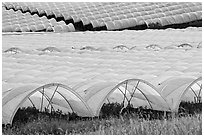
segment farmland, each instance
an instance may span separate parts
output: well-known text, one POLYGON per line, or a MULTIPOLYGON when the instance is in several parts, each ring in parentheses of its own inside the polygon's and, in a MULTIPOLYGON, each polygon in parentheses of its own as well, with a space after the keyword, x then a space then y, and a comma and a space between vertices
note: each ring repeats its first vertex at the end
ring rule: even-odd
POLYGON ((202 10, 202 3, 197 2, 177 3, 108 3, 72 3, 42 2, 36 3, 22 2, 4 2, 2 6, 2 108, 2 134, 73 134, 94 135, 149 134, 171 134, 176 135, 187 134, 198 135, 202 134, 202 10))

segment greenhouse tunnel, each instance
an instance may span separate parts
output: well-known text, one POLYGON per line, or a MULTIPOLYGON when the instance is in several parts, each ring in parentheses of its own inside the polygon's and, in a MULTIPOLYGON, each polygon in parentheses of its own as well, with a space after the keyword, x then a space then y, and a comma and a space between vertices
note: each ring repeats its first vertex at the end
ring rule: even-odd
MULTIPOLYGON (((139 79, 129 79, 119 83, 115 82, 99 82, 94 84, 90 84, 90 87, 87 88, 87 85, 84 85, 84 91, 86 92, 84 98, 85 102, 86 102, 93 112, 95 116, 99 116, 100 114, 101 109, 105 102, 107 104, 110 103, 117 103, 121 104, 124 108, 128 106, 128 105, 132 105, 135 108, 142 106, 141 107, 162 111, 168 111, 172 110, 170 108, 163 97, 158 93, 156 88, 152 85, 146 81, 139 79)), ((82 87, 78 88, 79 90, 83 89, 83 84, 82 87)), ((77 93, 78 92, 80 91, 76 89, 77 93)))
POLYGON ((75 113, 79 116, 84 117, 97 117, 103 115, 102 110, 103 106, 106 104, 116 103, 121 105, 120 112, 124 109, 130 106, 133 108, 137 108, 141 107, 147 109, 159 111, 178 112, 181 102, 187 102, 202 103, 202 77, 197 78, 193 77, 173 77, 164 79, 157 87, 148 82, 144 80, 140 79, 128 79, 121 82, 113 81, 115 82, 96 81, 92 81, 80 82, 71 88, 67 86, 62 84, 56 83, 47 84, 42 86, 36 85, 31 85, 23 86, 13 89, 8 90, 3 92, 2 111, 3 115, 2 122, 4 124, 12 124, 13 119, 16 113, 19 108, 34 107, 40 111, 53 112, 60 110, 63 114, 71 113, 75 113))
POLYGON ((59 110, 66 114, 69 113, 75 113, 79 116, 84 117, 93 116, 91 111, 90 109, 79 95, 70 88, 65 85, 56 83, 50 83, 52 84, 47 84, 43 86, 35 85, 30 85, 24 86, 14 89, 11 90, 5 93, 3 97, 2 107, 2 111, 3 115, 2 122, 4 124, 12 124, 13 119, 18 109, 24 107, 34 107, 39 110, 42 111, 50 112, 59 110))
POLYGON ((178 112, 179 106, 181 102, 187 102, 198 103, 202 103, 202 77, 197 78, 197 79, 194 77, 174 77, 166 80, 159 85, 158 90, 161 94, 166 100, 170 107, 172 112, 178 112))

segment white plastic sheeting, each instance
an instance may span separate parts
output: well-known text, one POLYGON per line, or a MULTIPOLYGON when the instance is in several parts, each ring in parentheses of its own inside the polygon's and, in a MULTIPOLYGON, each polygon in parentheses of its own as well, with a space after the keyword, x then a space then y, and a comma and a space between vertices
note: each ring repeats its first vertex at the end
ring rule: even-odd
POLYGON ((123 104, 125 108, 129 103, 133 105, 135 107, 141 106, 153 109, 155 110, 170 111, 170 108, 163 97, 158 93, 156 88, 152 85, 146 81, 139 79, 128 79, 118 84, 117 82, 103 82, 97 83, 94 85, 89 86, 91 87, 87 87, 87 85, 84 85, 84 90, 83 88, 83 84, 81 88, 79 89, 83 89, 86 94, 84 98, 84 99, 89 106, 92 110, 94 114, 94 115, 98 116, 100 112, 100 110, 104 103, 106 103, 117 102, 123 104))
POLYGON ((48 5, 51 3, 42 3, 39 5, 35 3, 25 3, 25 6, 22 2, 20 3, 4 3, 5 7, 2 7, 3 11, 3 26, 2 32, 13 32, 20 31, 25 32, 30 31, 39 31, 43 30, 52 31, 52 25, 55 32, 68 31, 75 31, 75 27, 72 23, 62 26, 57 25, 56 20, 58 18, 63 18, 66 20, 72 19, 75 23, 82 21, 83 23, 83 28, 85 28, 85 25, 92 24, 92 27, 95 28, 105 26, 107 27, 107 30, 112 30, 123 29, 132 27, 136 27, 140 25, 146 25, 151 28, 151 27, 155 28, 158 24, 162 26, 177 24, 187 23, 193 21, 198 21, 202 19, 202 3, 198 2, 194 3, 159 3, 145 3, 141 4, 135 3, 118 3, 115 4, 111 3, 106 3, 108 6, 103 5, 103 9, 99 5, 97 6, 91 7, 89 2, 86 8, 80 6, 79 3, 75 3, 79 6, 74 5, 70 7, 70 3, 64 3, 61 5, 56 5, 58 9, 53 9, 53 5, 48 5), (44 17, 38 17, 34 15, 30 15, 37 12, 40 15, 55 16, 55 19, 48 19, 44 17), (15 23, 18 24, 19 23, 20 27, 14 27, 11 25, 15 23), (32 14, 25 14, 20 11, 28 11, 32 14), (18 10, 15 13, 12 9, 18 10), (66 10, 64 9, 72 9, 72 11, 66 10), (10 9, 12 10, 5 10, 10 9))
POLYGON ((194 102, 198 103, 196 102, 201 102, 202 100, 202 77, 199 77, 199 78, 195 80, 192 82, 191 83, 186 89, 183 94, 182 99, 181 97, 181 101, 189 101, 194 102))
POLYGON ((75 113, 79 116, 85 117, 89 116, 93 116, 91 111, 89 107, 86 104, 81 97, 70 88, 64 85, 55 83, 51 83, 53 84, 48 84, 43 86, 33 85, 29 85, 20 87, 12 90, 3 97, 2 105, 3 119, 3 123, 12 123, 13 118, 19 107, 24 107, 33 106, 42 111, 46 108, 47 110, 52 111, 60 110, 65 113, 70 112, 70 113, 74 112, 75 113))
POLYGON ((194 77, 173 77, 169 78, 167 77, 160 81, 162 79, 156 80, 161 82, 156 86, 144 80, 140 79, 128 79, 121 82, 96 81, 92 80, 83 82, 79 82, 71 88, 65 85, 56 83, 47 84, 43 86, 39 86, 38 84, 34 85, 21 86, 17 88, 10 89, 3 92, 2 110, 3 116, 3 124, 12 123, 13 118, 19 107, 24 107, 33 106, 42 111, 46 110, 53 111, 60 110, 65 113, 70 112, 75 112, 78 116, 87 117, 100 116, 100 111, 104 103, 112 103, 117 102, 124 106, 131 105, 136 108, 141 106, 147 108, 155 110, 166 111, 178 111, 179 105, 181 101, 189 101, 200 102, 202 99, 202 78, 195 79, 194 77))
POLYGON ((169 105, 171 107, 171 111, 178 111, 179 105, 181 101, 198 102, 196 101, 200 100, 202 93, 201 94, 202 86, 202 81, 201 83, 202 78, 195 79, 190 77, 172 77, 174 78, 170 78, 161 83, 159 87, 158 86, 158 90, 161 94, 166 100, 166 101, 169 105))

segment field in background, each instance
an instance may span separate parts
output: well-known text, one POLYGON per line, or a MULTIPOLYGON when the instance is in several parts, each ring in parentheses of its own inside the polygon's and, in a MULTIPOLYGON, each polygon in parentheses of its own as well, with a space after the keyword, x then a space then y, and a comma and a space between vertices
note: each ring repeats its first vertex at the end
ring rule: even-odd
POLYGON ((2 3, 3 17, 3 32, 37 32, 41 31, 45 32, 65 32, 93 30, 118 30, 131 29, 136 30, 153 29, 176 28, 184 28, 192 26, 197 27, 202 27, 202 3, 198 2, 141 2, 91 2, 93 3, 85 2, 80 2, 76 3, 70 2, 15 2, 6 2, 2 3))

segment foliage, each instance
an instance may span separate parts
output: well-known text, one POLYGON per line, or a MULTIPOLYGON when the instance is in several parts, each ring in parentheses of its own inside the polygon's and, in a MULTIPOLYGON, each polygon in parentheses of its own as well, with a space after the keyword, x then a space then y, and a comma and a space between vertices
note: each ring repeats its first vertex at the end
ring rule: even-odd
POLYGON ((104 104, 101 110, 101 116, 94 118, 83 118, 79 117, 74 113, 63 114, 61 111, 52 112, 51 114, 47 112, 41 112, 34 108, 29 107, 19 109, 14 118, 13 124, 11 127, 5 126, 2 127, 3 134, 9 134, 7 135, 16 134, 21 135, 25 134, 29 135, 30 134, 34 135, 38 134, 68 134, 99 135, 97 134, 104 135, 110 134, 108 135, 136 134, 140 135, 145 134, 168 134, 166 135, 174 134, 172 135, 191 134, 193 135, 198 134, 202 134, 202 103, 195 104, 188 102, 181 102, 180 107, 178 115, 173 116, 169 112, 165 117, 164 112, 152 110, 140 107, 141 108, 132 108, 131 106, 120 114, 122 106, 118 103, 104 104))
POLYGON ((181 102, 179 108, 178 113, 180 116, 191 115, 198 113, 202 113, 202 103, 198 103, 188 102, 181 102))

